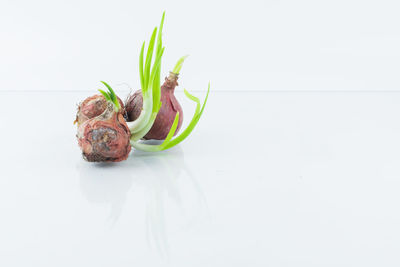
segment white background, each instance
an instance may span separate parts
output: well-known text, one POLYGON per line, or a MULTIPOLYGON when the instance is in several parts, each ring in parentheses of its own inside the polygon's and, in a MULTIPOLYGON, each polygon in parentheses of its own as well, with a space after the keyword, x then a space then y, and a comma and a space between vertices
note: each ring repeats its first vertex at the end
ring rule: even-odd
POLYGON ((93 90, 97 88, 100 80, 105 80, 114 85, 125 83, 134 88, 138 88, 138 54, 142 42, 149 39, 153 27, 159 24, 162 11, 166 10, 164 41, 166 48, 163 70, 167 74, 179 57, 186 54, 190 55, 182 71, 182 82, 188 90, 204 90, 209 80, 215 90, 400 90, 400 54, 400 2, 393 0, 370 1, 366 0, 343 0, 329 1, 307 0, 219 1, 213 0, 193 1, 123 1, 39 0, 35 1, 0 0, 0 72, 2 85, 0 90, 93 90))
POLYGON ((248 267, 400 266, 400 119, 400 15, 400 3, 396 1, 195 1, 29 1, 0 1, 0 243, 0 266, 13 267, 133 267, 173 266, 178 267, 248 267), (148 40, 153 27, 158 25, 163 10, 167 11, 164 31, 165 57, 162 70, 166 74, 180 56, 190 54, 183 67, 176 95, 185 110, 184 129, 193 114, 194 106, 180 91, 187 87, 203 100, 208 80, 212 83, 210 96, 201 120, 187 140, 172 149, 157 153, 147 153, 134 150, 126 161, 113 164, 94 164, 83 161, 75 136, 76 104, 96 92, 101 80, 109 81, 123 100, 130 87, 138 89, 138 52, 143 40, 148 40))

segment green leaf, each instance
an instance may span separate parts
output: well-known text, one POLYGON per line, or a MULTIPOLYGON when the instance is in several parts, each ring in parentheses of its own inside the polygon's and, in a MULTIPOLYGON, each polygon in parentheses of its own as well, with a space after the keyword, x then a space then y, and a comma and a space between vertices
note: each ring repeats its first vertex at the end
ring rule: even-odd
POLYGON ((168 134, 163 143, 167 144, 172 138, 174 135, 176 131, 179 121, 179 112, 177 112, 175 118, 168 134))
POLYGON ((146 132, 141 136, 138 135, 144 131, 142 131, 145 127, 147 130, 147 125, 154 120, 151 119, 154 108, 153 88, 154 80, 154 76, 161 62, 162 53, 156 57, 154 61, 156 65, 151 69, 151 73, 150 75, 151 60, 152 54, 154 50, 154 45, 157 27, 155 30, 152 35, 149 46, 148 53, 146 56, 146 64, 144 74, 144 87, 142 88, 143 100, 143 107, 142 111, 137 119, 131 122, 127 122, 128 126, 133 138, 142 138, 148 132, 146 132))
POLYGON ((161 59, 164 51, 164 47, 161 52, 155 60, 155 65, 152 70, 151 81, 150 85, 151 89, 150 95, 143 96, 143 106, 150 106, 148 101, 152 101, 152 108, 148 110, 143 110, 141 114, 137 120, 133 122, 128 123, 128 125, 131 130, 132 136, 132 140, 138 140, 145 136, 152 126, 157 116, 158 111, 161 107, 161 92, 159 80, 160 80, 160 69, 161 59), (151 99, 149 98, 152 93, 153 98, 151 99))
POLYGON ((193 116, 191 121, 185 130, 179 135, 163 147, 163 150, 168 149, 178 144, 188 137, 193 130, 197 124, 201 116, 205 106, 206 102, 207 101, 210 89, 210 85, 209 83, 207 94, 205 100, 200 110, 200 102, 198 98, 190 94, 185 90, 185 93, 187 97, 197 103, 195 114, 193 116))
POLYGON ((176 64, 172 72, 176 74, 179 74, 182 67, 184 60, 189 56, 187 55, 182 57, 181 57, 176 64))
POLYGON ((162 44, 162 33, 164 21, 165 16, 165 12, 164 10, 160 24, 158 33, 156 51, 156 55, 157 55, 161 52, 162 44))
POLYGON ((143 58, 144 52, 145 42, 143 42, 143 43, 140 54, 139 61, 139 69, 140 75, 141 89, 143 89, 145 85, 144 70, 143 62, 143 58))
POLYGON ((145 67, 144 73, 145 81, 145 85, 142 89, 143 92, 149 89, 148 86, 150 82, 149 78, 150 76, 150 70, 152 58, 154 50, 154 45, 157 32, 157 27, 155 27, 152 34, 148 48, 146 56, 145 67))
POLYGON ((104 91, 100 89, 97 90, 104 96, 106 100, 112 102, 111 98, 110 97, 107 92, 104 91))
MULTIPOLYGON (((195 102, 199 105, 200 105, 200 101, 199 98, 196 97, 192 95, 185 89, 184 88, 184 92, 186 96, 187 97, 191 100, 195 102)), ((197 113, 197 110, 196 111, 197 113)))
POLYGON ((200 100, 196 97, 190 94, 188 91, 184 90, 185 94, 188 98, 196 103, 196 109, 191 121, 184 131, 182 133, 172 140, 171 139, 176 131, 177 125, 179 121, 179 112, 176 116, 169 132, 166 138, 162 144, 158 145, 152 145, 140 143, 138 141, 134 140, 131 141, 132 146, 137 149, 145 151, 152 152, 160 151, 168 149, 178 144, 188 137, 193 130, 197 124, 202 114, 206 104, 210 90, 210 84, 209 82, 206 97, 202 106, 200 104, 200 100))
POLYGON ((152 126, 156 118, 159 111, 159 109, 156 110, 156 111, 151 114, 150 119, 151 123, 149 123, 143 128, 139 131, 133 132, 131 136, 131 140, 134 141, 140 140, 144 136, 148 133, 152 126))
POLYGON ((154 30, 150 39, 146 55, 144 55, 144 46, 143 44, 139 60, 139 68, 142 86, 143 102, 143 108, 138 118, 132 122, 127 122, 129 128, 131 132, 131 136, 133 141, 141 139, 151 128, 157 116, 158 111, 161 107, 161 87, 160 83, 161 69, 161 62, 165 47, 162 46, 162 32, 165 15, 164 11, 157 33, 157 26, 154 30), (154 58, 154 62, 152 62, 154 52, 154 48, 156 48, 156 52, 154 58), (143 61, 144 57, 146 58, 143 66, 143 61), (155 45, 156 38, 157 36, 157 42, 155 45))
POLYGON ((160 104, 161 92, 160 76, 161 70, 161 61, 165 48, 164 46, 156 59, 152 70, 151 80, 153 93, 153 108, 152 112, 158 108, 160 104))
POLYGON ((162 144, 160 145, 152 145, 140 143, 137 140, 139 139, 135 139, 131 138, 131 143, 133 147, 139 150, 150 152, 155 152, 159 151, 164 150, 165 144, 166 144, 170 141, 174 134, 176 130, 179 120, 179 112, 177 112, 174 121, 168 134, 166 138, 162 144))
POLYGON ((209 94, 210 90, 210 81, 208 84, 208 88, 206 96, 202 107, 200 112, 199 116, 201 116, 203 112, 208 99, 209 94))
POLYGON ((116 95, 114 91, 106 82, 102 81, 101 81, 108 89, 109 90, 109 94, 111 102, 113 103, 116 109, 116 111, 119 111, 120 107, 120 104, 116 95))

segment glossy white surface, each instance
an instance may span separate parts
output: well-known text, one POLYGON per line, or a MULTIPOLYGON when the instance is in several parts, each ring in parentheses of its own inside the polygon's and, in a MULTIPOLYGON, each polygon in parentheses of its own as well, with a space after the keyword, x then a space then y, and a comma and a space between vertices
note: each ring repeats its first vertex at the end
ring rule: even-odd
MULTIPOLYGON (((219 266, 399 266, 400 234, 400 164, 400 105, 400 93, 232 93, 212 92, 203 117, 193 134, 181 145, 169 151, 154 154, 135 151, 127 161, 116 164, 91 164, 83 161, 75 139, 74 115, 76 103, 89 93, 32 93, 0 93, 1 136, 0 221, 0 266, 66 266, 219 266)), ((187 122, 193 109, 193 104, 183 99, 187 122)))

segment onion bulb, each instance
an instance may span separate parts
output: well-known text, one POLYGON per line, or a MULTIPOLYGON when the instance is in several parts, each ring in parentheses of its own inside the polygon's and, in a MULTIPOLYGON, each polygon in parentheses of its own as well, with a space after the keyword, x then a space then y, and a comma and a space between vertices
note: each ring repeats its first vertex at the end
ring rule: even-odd
MULTIPOLYGON (((104 112, 107 106, 107 101, 104 96, 100 94, 97 94, 87 98, 79 104, 77 114, 74 123, 77 123, 78 127, 80 125, 87 120, 95 117, 98 116, 104 112)), ((122 100, 118 97, 117 97, 120 105, 121 107, 121 113, 124 114, 125 112, 124 106, 122 100)))
POLYGON ((155 27, 145 53, 145 43, 142 45, 139 58, 139 71, 141 90, 128 97, 125 107, 113 90, 107 83, 101 82, 108 88, 108 92, 100 90, 101 95, 94 95, 84 100, 79 106, 75 121, 78 125, 77 137, 84 159, 91 162, 115 162, 124 160, 128 157, 132 147, 139 150, 151 152, 166 150, 175 146, 187 138, 196 126, 204 110, 210 90, 210 83, 203 104, 201 104, 199 99, 184 90, 186 97, 196 103, 196 109, 190 121, 182 132, 177 135, 182 125, 183 117, 183 110, 173 93, 178 83, 178 77, 185 57, 181 58, 162 85, 160 81, 161 61, 165 48, 162 44, 162 32, 165 13, 164 12, 159 28, 155 27), (161 144, 155 145, 141 142, 141 139, 153 139, 164 140, 161 144))
MULTIPOLYGON (((175 87, 178 85, 178 78, 180 70, 184 60, 187 57, 182 57, 178 62, 174 70, 170 72, 169 76, 165 78, 165 81, 161 87, 161 107, 151 128, 143 138, 147 139, 164 140, 168 135, 177 113, 180 113, 177 127, 174 133, 175 136, 179 131, 182 125, 183 117, 183 111, 181 106, 174 94, 175 87)), ((129 96, 125 103, 126 111, 126 118, 127 122, 136 120, 141 114, 143 107, 143 99, 142 90, 138 90, 133 94, 129 96)))
POLYGON ((92 118, 88 119, 79 125, 77 135, 78 143, 82 151, 83 158, 90 162, 115 162, 124 160, 128 157, 131 150, 130 141, 130 132, 128 127, 121 112, 121 106, 115 94, 109 86, 103 82, 109 89, 111 93, 107 93, 101 91, 106 102, 105 110, 99 115, 92 118))

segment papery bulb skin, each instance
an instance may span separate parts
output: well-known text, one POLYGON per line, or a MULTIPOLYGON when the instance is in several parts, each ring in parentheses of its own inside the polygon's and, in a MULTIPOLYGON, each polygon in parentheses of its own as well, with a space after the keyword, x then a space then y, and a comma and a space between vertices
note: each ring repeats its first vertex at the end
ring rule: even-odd
POLYGON ((107 103, 106 108, 103 113, 93 118, 84 121, 78 128, 77 139, 78 137, 78 143, 82 151, 83 158, 90 162, 118 162, 127 159, 131 150, 130 139, 130 131, 125 121, 121 112, 115 112, 112 103, 107 103))
MULTIPOLYGON (((84 122, 90 119, 100 115, 104 112, 107 106, 107 101, 104 97, 103 95, 99 94, 98 95, 94 95, 85 99, 84 101, 79 104, 75 122, 79 126, 84 122)), ((122 101, 118 96, 118 100, 121 106, 121 113, 124 114, 125 112, 124 106, 122 101)))
POLYGON ((129 121, 134 121, 139 117, 142 110, 143 104, 143 97, 142 92, 141 90, 137 90, 132 94, 129 95, 125 103, 125 108, 126 112, 125 113, 125 117, 126 121, 131 122, 129 121))
MULTIPOLYGON (((148 140, 152 139, 159 140, 164 140, 167 136, 175 118, 178 111, 179 113, 179 119, 177 128, 174 134, 175 135, 178 133, 182 125, 183 119, 183 111, 181 106, 176 98, 174 94, 175 87, 178 86, 177 79, 178 81, 178 75, 171 72, 169 76, 165 78, 165 82, 161 87, 161 100, 162 104, 152 127, 148 133, 143 138, 148 140)), ((139 116, 142 110, 143 104, 143 100, 142 91, 138 90, 128 98, 125 105, 126 115, 126 121, 132 121, 136 120, 139 116)))

